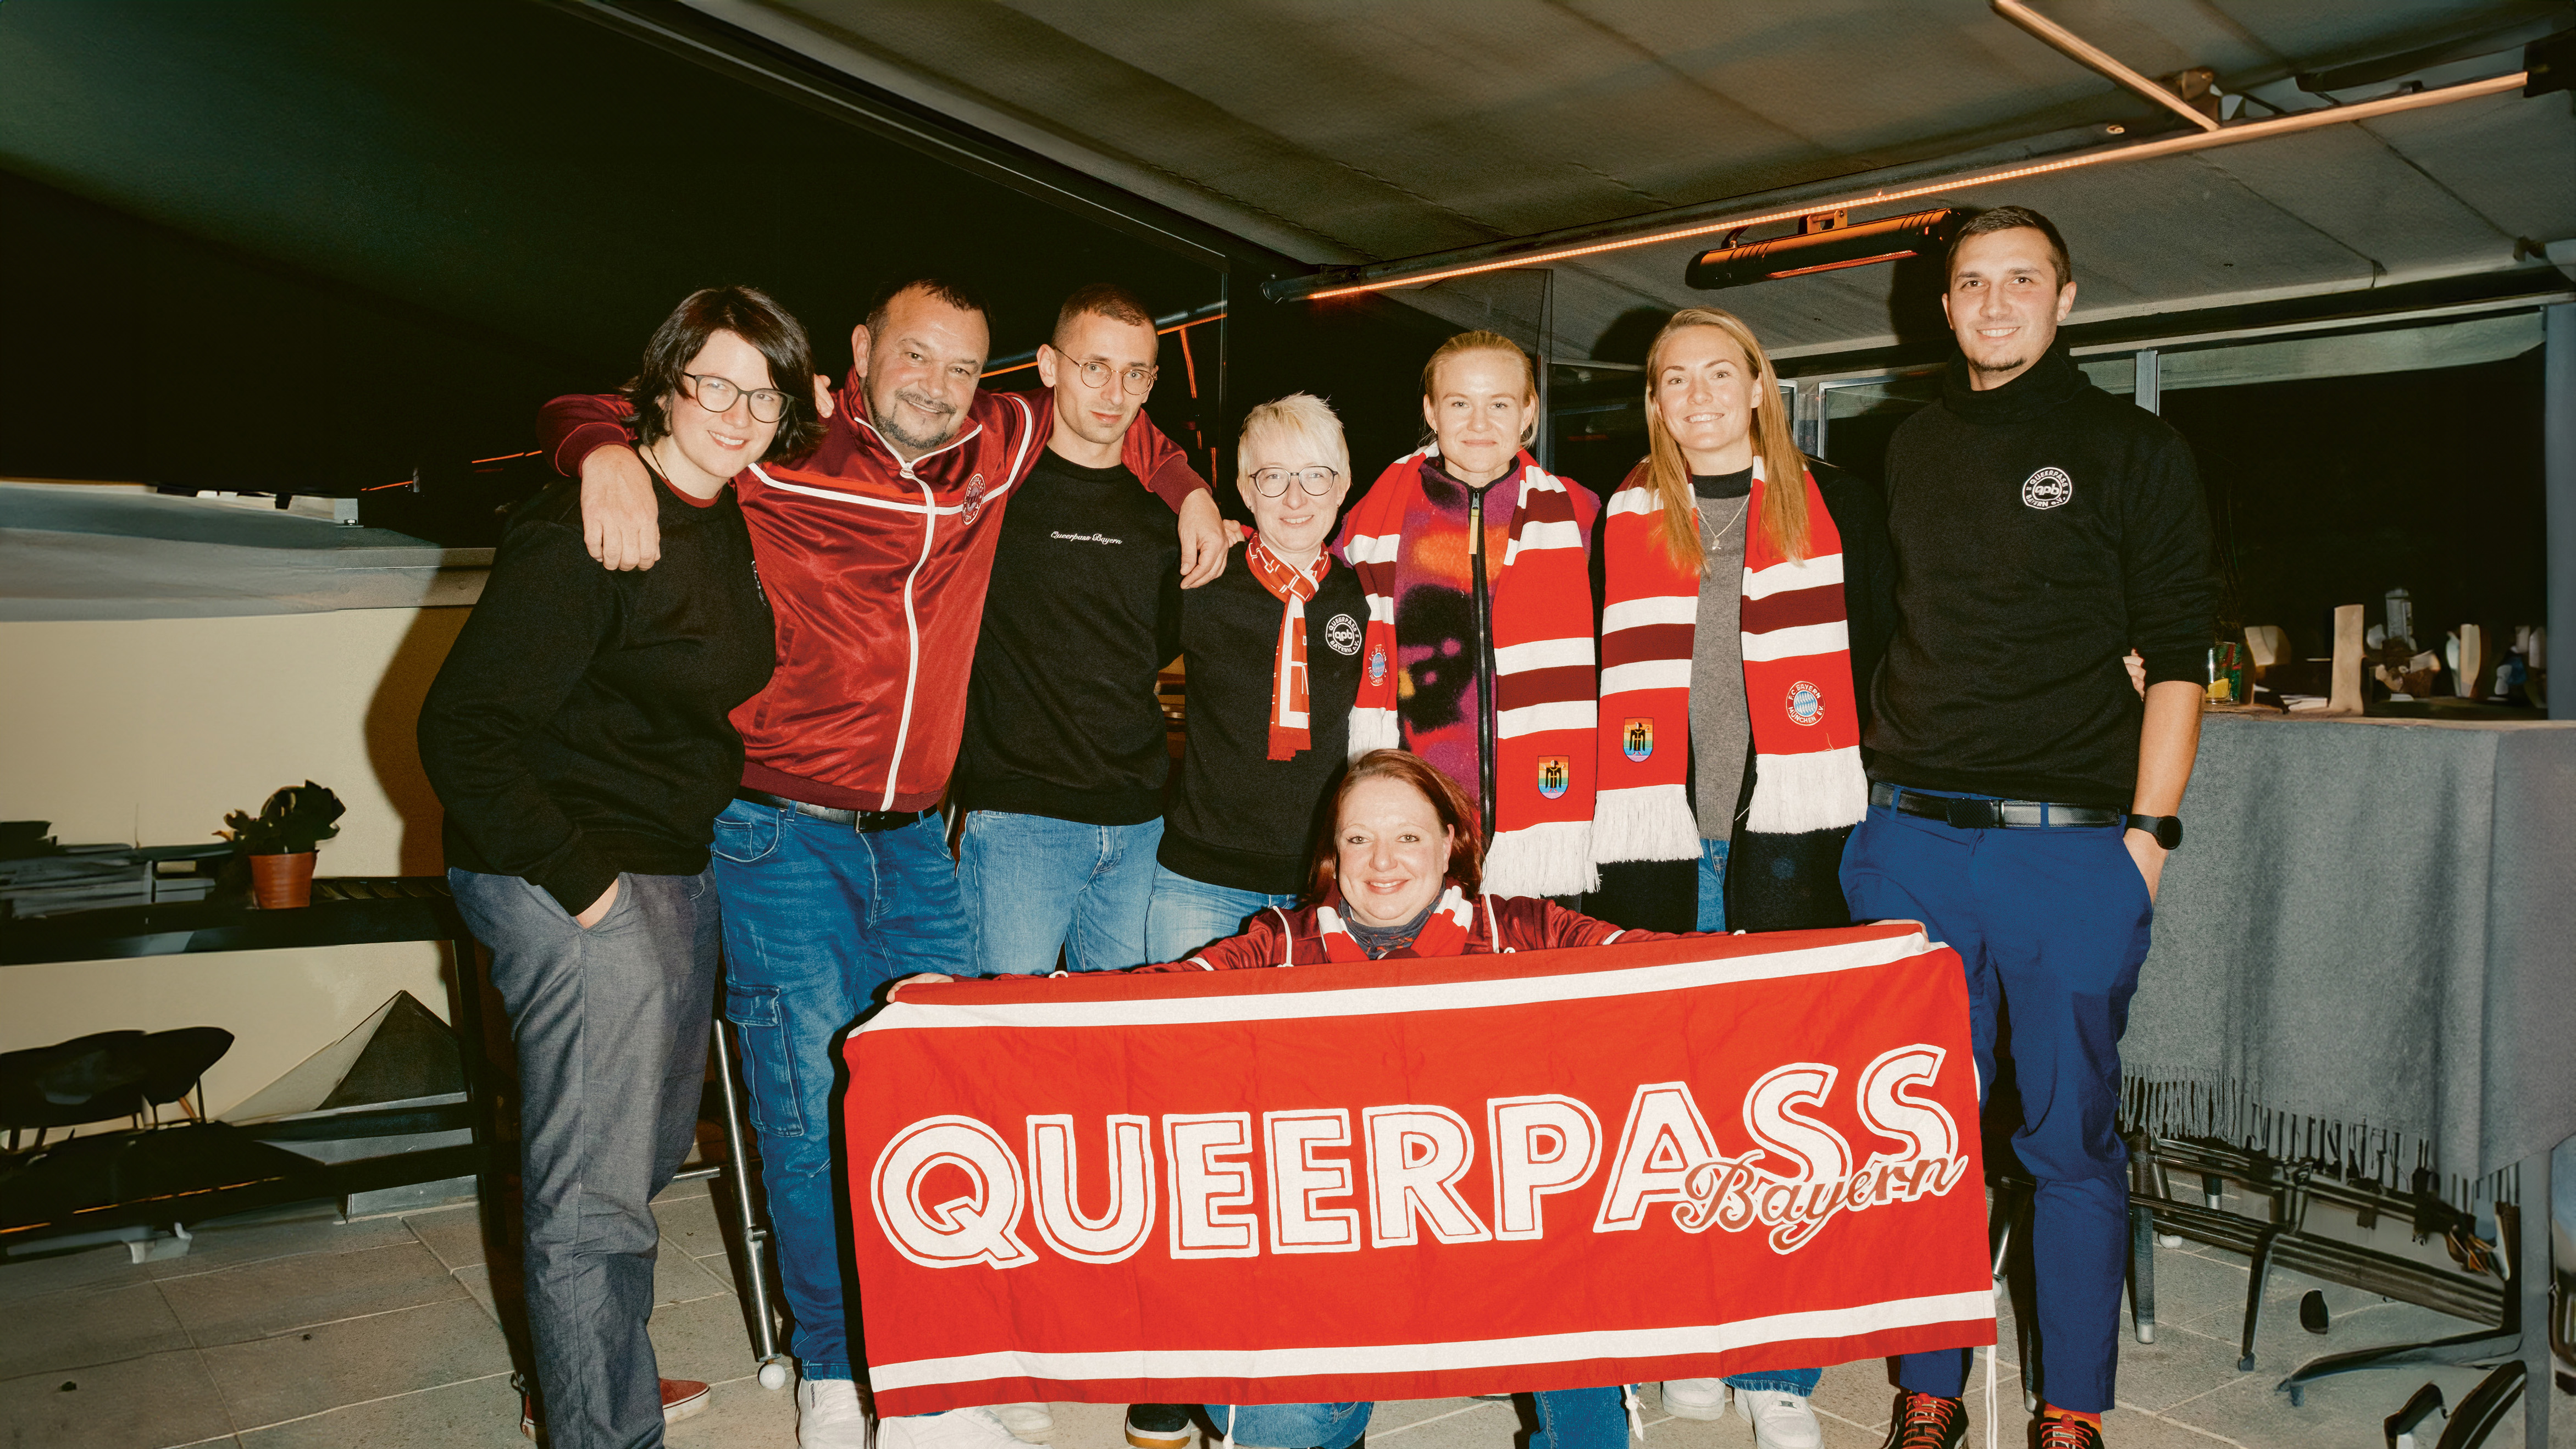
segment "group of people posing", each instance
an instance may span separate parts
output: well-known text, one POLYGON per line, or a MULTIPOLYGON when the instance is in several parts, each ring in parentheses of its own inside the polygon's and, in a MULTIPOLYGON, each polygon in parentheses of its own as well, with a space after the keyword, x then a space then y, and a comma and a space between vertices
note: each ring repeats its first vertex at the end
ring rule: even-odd
MULTIPOLYGON (((2045 1444, 2095 1446, 2112 1396, 2126 1220, 2116 1053, 2192 757, 2216 585, 2206 513, 2186 445, 2153 416, 2091 386, 2055 337, 2077 294, 2064 241, 2044 216, 2009 206, 1970 219, 1952 245, 1944 304, 1960 347, 1940 397, 1896 431, 1881 492, 1796 450, 1773 363, 1742 320, 1712 308, 1675 312, 1646 355, 1647 456, 1606 495, 1547 472, 1530 454, 1538 397, 1529 357, 1491 332, 1451 337, 1422 370, 1424 443, 1360 491, 1334 409, 1302 392, 1251 408, 1232 461, 1251 528, 1224 522, 1206 483, 1141 411, 1158 378, 1152 314, 1123 288, 1087 285, 1065 300, 1030 394, 983 391, 987 317, 972 292, 939 278, 892 286, 852 334, 853 370, 826 388, 797 320, 747 287, 696 292, 660 326, 622 393, 549 403, 542 442, 565 479, 520 509, 419 723, 460 909, 490 953, 520 1057, 526 1292, 536 1375, 522 1425, 562 1449, 651 1445, 708 1390, 658 1376, 647 1330, 658 1228, 649 1206, 692 1144, 714 1002, 738 1033, 792 1336, 803 1449, 867 1445, 835 1184, 835 1045, 898 979, 1185 966, 1218 969, 1535 949, 1649 935, 1919 920, 1965 962, 1981 1091, 2007 1064, 2022 1107, 2013 1147, 2033 1177, 2045 1444), (1187 740, 1174 776, 1156 678, 1184 660, 1187 740)), ((1764 1449, 1814 1446, 1813 1365, 1662 1386, 1671 1413, 1746 1418, 1764 1449)), ((1957 1449, 1967 1350, 1899 1359, 1893 1445, 1957 1449)), ((1347 1449, 1366 1431, 1368 1404, 1204 1406, 1251 1449, 1347 1449)), ((998 1449, 1047 1432, 1046 1406, 1020 1403, 876 1423, 884 1449, 998 1449)), ((1630 1434, 1624 1386, 1536 1394, 1537 1449, 1617 1449, 1630 1434)), ((1137 1449, 1184 1449, 1198 1405, 1131 1405, 1126 1436, 1137 1449)))

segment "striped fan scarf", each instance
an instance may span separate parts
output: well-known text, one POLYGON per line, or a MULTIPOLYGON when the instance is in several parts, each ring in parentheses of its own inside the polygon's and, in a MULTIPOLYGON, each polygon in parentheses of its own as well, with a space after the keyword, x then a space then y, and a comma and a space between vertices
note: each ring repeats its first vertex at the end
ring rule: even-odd
MULTIPOLYGON (((1483 888, 1492 895, 1572 895, 1598 886, 1591 848, 1596 713, 1590 583, 1584 538, 1568 487, 1523 452, 1486 493, 1488 509, 1510 497, 1513 509, 1503 566, 1492 590, 1496 792, 1483 888)), ((1349 755, 1403 745, 1398 710, 1400 668, 1394 598, 1400 551, 1425 543, 1401 533, 1408 510, 1422 495, 1422 469, 1433 450, 1425 449, 1392 463, 1349 514, 1341 551, 1367 593, 1369 608, 1362 681, 1349 726, 1349 755)), ((1472 799, 1482 782, 1462 781, 1472 799)))
MULTIPOLYGON (((1441 958, 1463 954, 1473 919, 1473 908, 1458 885, 1450 882, 1408 949, 1421 958, 1441 958)), ((1365 961, 1371 959, 1350 930, 1341 910, 1342 898, 1336 893, 1332 901, 1317 907, 1316 921, 1328 961, 1365 961)))
POLYGON ((1285 605, 1272 671, 1273 695, 1268 728, 1267 759, 1287 761, 1310 746, 1309 687, 1305 603, 1315 595, 1331 564, 1330 552, 1319 552, 1310 570, 1301 570, 1276 558, 1256 536, 1246 547, 1245 560, 1256 582, 1285 605))
MULTIPOLYGON (((1758 456, 1750 495, 1741 606, 1744 682, 1755 755, 1755 784, 1745 824, 1754 832, 1792 834, 1853 824, 1865 816, 1867 801, 1844 601, 1841 541, 1811 473, 1805 475, 1810 555, 1801 563, 1781 557, 1758 522, 1766 483, 1758 456)), ((1600 786, 1592 840, 1596 862, 1693 859, 1701 851, 1698 827, 1686 795, 1690 731, 1689 692, 1700 581, 1665 548, 1662 502, 1640 473, 1610 499, 1604 515, 1606 571, 1600 686, 1600 786)), ((1711 769, 1734 769, 1732 762, 1706 762, 1711 769)))

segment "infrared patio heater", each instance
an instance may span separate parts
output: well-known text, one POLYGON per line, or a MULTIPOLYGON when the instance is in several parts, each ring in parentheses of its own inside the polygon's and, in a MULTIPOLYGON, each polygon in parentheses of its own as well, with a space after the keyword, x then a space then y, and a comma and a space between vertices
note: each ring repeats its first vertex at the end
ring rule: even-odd
POLYGON ((1946 248, 1957 227, 1970 212, 1957 208, 1940 208, 1855 225, 1848 223, 1848 211, 1828 211, 1801 217, 1797 233, 1740 244, 1741 229, 1728 233, 1719 247, 1700 254, 1688 264, 1684 281, 1693 289, 1710 290, 1938 254, 1946 248))

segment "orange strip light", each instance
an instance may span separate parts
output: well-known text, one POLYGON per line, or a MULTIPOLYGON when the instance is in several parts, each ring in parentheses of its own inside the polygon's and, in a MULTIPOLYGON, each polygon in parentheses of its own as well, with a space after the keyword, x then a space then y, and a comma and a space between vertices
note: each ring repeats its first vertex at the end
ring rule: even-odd
POLYGON ((2170 156, 2336 124, 2364 121, 2394 113, 2517 90, 2527 84, 2528 74, 2517 73, 2374 101, 2307 111, 2023 166, 1960 175, 1905 188, 1838 200, 1814 200, 1781 210, 1683 226, 1642 235, 1521 254, 1424 273, 1355 284, 1306 294, 1309 301, 1422 285, 1497 270, 1520 268, 1789 220, 1830 211, 1886 205, 2117 161, 2170 156))
MULTIPOLYGON (((1183 333, 1182 345, 1186 357, 1187 343, 1186 332, 1191 327, 1224 320, 1224 314, 1220 313, 1212 316, 1195 319, 1159 329, 1157 335, 1166 335, 1176 332, 1183 333)), ((985 380, 1037 366, 1034 358, 1030 361, 980 374, 979 381, 985 380)))

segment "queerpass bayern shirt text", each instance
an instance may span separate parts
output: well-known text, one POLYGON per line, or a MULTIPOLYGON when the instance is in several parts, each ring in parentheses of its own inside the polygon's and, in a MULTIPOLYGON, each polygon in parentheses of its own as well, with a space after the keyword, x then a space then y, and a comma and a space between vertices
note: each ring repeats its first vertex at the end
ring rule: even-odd
POLYGON ((2206 504, 2187 444, 2159 418, 2092 385, 2061 348, 2054 348, 2018 378, 1984 393, 1969 388, 1964 361, 1953 360, 1940 399, 1899 425, 1887 451, 1888 520, 1897 562, 1896 632, 1874 683, 1874 719, 1867 735, 1873 776, 1903 785, 2125 810, 2133 803, 2143 707, 2121 661, 2132 647, 2143 653, 2148 683, 2200 678, 2215 627, 2216 579, 2206 504))
POLYGON ((1170 763, 1165 725, 1156 695, 1157 672, 1179 651, 1179 545, 1175 512, 1124 468, 1078 466, 1049 450, 1021 485, 998 538, 974 661, 955 788, 961 808, 1039 815, 1097 825, 1134 825, 1159 817, 1170 763))

